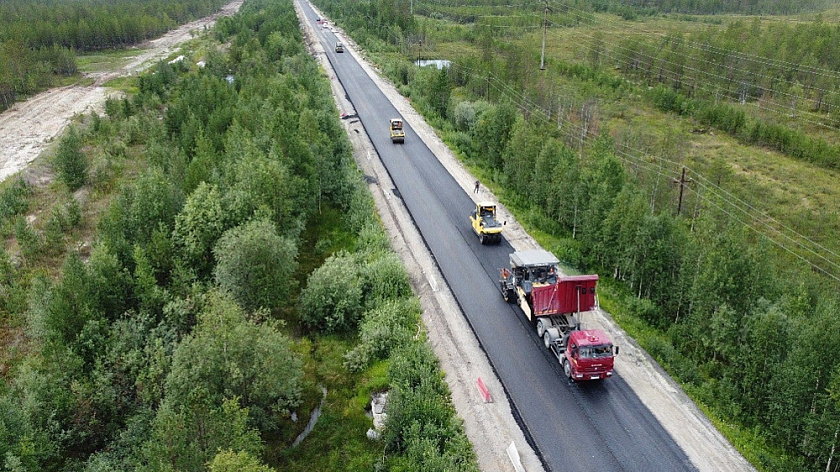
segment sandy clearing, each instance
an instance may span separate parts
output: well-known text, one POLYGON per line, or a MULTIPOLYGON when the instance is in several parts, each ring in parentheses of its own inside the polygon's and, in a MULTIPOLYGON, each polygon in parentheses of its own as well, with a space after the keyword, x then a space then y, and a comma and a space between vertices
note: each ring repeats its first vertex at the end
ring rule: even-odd
POLYGON ((94 84, 89 86, 69 86, 47 90, 25 101, 17 103, 11 108, 0 114, 0 182, 23 170, 49 147, 55 137, 59 136, 75 116, 93 111, 102 113, 106 99, 113 93, 101 85, 111 79, 138 73, 179 49, 179 45, 189 39, 199 31, 212 26, 219 17, 233 15, 242 4, 244 0, 233 0, 220 11, 212 15, 181 26, 156 39, 148 41, 139 48, 143 51, 126 65, 116 70, 86 75, 94 80, 94 84))

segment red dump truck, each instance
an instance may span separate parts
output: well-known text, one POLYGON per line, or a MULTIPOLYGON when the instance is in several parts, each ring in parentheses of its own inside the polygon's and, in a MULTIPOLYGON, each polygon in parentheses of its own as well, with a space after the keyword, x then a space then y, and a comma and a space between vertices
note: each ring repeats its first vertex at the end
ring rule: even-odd
POLYGON ((593 310, 597 305, 595 291, 598 275, 564 276, 559 273, 559 260, 551 253, 544 250, 517 251, 510 255, 510 269, 500 269, 500 288, 506 301, 517 304, 535 327, 540 338, 562 365, 565 373, 573 381, 600 380, 613 375, 614 357, 618 354, 618 350, 603 331, 595 329, 581 329, 579 318, 580 313, 593 310))

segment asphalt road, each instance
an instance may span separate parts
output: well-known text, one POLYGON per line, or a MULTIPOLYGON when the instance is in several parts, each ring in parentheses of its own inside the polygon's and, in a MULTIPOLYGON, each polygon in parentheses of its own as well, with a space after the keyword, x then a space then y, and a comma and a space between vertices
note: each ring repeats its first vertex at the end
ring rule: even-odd
MULTIPOLYGON (((350 53, 335 53, 334 46, 337 38, 329 29, 319 28, 318 36, 336 73, 396 187, 393 192, 403 200, 481 344, 503 384, 527 436, 548 469, 555 472, 670 471, 696 470, 683 452, 619 375, 600 383, 578 385, 567 381, 555 357, 547 351, 520 310, 504 302, 497 287, 498 268, 509 266, 508 255, 514 251, 505 240, 497 246, 482 246, 469 226, 468 215, 475 206, 472 201, 407 123, 405 144, 392 144, 388 132, 389 119, 400 115, 350 53)), ((304 2, 302 7, 308 20, 315 24, 317 14, 304 2)))

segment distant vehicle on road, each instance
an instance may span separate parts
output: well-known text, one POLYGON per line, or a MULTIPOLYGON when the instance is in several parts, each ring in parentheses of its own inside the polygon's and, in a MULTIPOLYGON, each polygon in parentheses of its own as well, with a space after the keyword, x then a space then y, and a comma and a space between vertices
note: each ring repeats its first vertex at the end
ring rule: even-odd
POLYGON ((342 43, 340 42, 336 42, 334 48, 336 53, 343 53, 344 51, 344 47, 342 43))
POLYGON ((402 119, 398 118, 392 118, 390 121, 390 136, 393 143, 404 143, 405 133, 403 127, 403 123, 402 119))

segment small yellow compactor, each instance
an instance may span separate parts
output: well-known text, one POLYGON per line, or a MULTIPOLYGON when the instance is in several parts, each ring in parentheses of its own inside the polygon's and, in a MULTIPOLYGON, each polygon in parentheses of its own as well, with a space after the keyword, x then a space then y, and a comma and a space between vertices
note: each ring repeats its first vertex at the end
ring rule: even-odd
POLYGON ((402 119, 398 118, 392 118, 390 121, 390 136, 393 143, 404 143, 405 136, 405 132, 403 128, 403 123, 402 119))
POLYGON ((496 213, 496 205, 489 202, 480 202, 476 204, 476 209, 471 213, 470 217, 472 228, 477 235, 481 244, 494 243, 499 243, 501 240, 501 236, 504 225, 497 220, 496 213))

